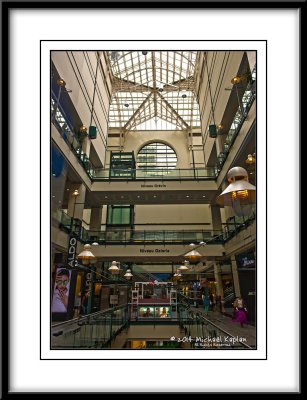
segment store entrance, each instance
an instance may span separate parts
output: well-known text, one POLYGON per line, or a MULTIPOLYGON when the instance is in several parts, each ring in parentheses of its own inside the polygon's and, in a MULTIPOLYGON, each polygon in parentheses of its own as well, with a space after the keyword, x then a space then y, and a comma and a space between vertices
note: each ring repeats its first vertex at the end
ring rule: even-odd
POLYGON ((247 308, 248 312, 248 318, 249 322, 255 322, 256 306, 256 288, 255 269, 251 270, 240 270, 238 271, 240 286, 241 296, 246 303, 247 308))

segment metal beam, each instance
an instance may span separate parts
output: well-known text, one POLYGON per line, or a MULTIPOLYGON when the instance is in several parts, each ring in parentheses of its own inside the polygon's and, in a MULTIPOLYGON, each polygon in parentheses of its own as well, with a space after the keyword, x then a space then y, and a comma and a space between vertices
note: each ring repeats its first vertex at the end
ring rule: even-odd
POLYGON ((123 128, 124 129, 129 129, 129 126, 133 120, 135 120, 137 116, 144 108, 144 107, 149 100, 152 95, 152 93, 151 92, 137 109, 134 113, 126 123, 123 128))
POLYGON ((172 113, 176 116, 176 120, 177 119, 184 125, 186 129, 190 129, 190 127, 186 122, 177 112, 164 98, 160 93, 157 93, 157 94, 161 99, 162 101, 171 112, 172 113))
POLYGON ((154 98, 153 96, 154 106, 154 117, 158 116, 157 115, 157 93, 156 76, 156 72, 155 55, 155 51, 151 52, 152 58, 152 66, 153 82, 153 86, 154 92, 153 90, 154 98))

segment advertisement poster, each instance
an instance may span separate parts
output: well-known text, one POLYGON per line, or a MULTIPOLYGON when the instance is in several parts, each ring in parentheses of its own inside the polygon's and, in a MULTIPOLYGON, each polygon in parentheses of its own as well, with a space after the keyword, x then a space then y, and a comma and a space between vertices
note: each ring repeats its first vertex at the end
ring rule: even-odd
POLYGON ((70 285, 71 271, 65 268, 57 268, 55 281, 53 293, 51 311, 54 313, 66 313, 68 304, 70 285))

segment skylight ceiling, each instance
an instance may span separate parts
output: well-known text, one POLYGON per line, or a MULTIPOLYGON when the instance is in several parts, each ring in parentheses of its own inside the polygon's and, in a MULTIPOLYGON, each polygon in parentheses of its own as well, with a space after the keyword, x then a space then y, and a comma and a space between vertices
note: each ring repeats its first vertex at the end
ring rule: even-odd
POLYGON ((117 127, 125 130, 150 129, 189 129, 200 126, 199 109, 194 93, 194 77, 197 52, 137 51, 128 52, 118 51, 109 51, 108 55, 113 76, 113 96, 109 116, 109 127, 117 127))

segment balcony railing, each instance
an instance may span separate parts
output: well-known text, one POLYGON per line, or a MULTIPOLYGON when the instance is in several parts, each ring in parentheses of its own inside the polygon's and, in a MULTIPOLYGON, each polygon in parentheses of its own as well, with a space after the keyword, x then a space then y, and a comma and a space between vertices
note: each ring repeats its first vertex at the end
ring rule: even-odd
POLYGON ((81 226, 81 220, 71 218, 62 210, 57 210, 52 217, 57 220, 60 229, 68 233, 74 233, 79 240, 85 243, 95 241, 101 245, 110 244, 145 244, 153 244, 157 243, 162 244, 188 244, 192 242, 199 242, 203 241, 212 244, 220 244, 224 243, 223 232, 218 230, 145 230, 123 229, 108 229, 104 231, 100 231, 88 230, 81 226))
POLYGON ((129 323, 130 315, 130 309, 128 304, 119 306, 103 311, 98 312, 82 317, 53 325, 51 332, 51 346, 53 349, 74 348, 106 348, 110 347, 112 341, 121 330, 129 323))
POLYGON ((213 167, 205 167, 207 168, 189 169, 148 168, 146 169, 110 169, 112 170, 104 169, 95 169, 91 176, 92 180, 205 180, 216 179, 216 169, 213 167))
POLYGON ((256 97, 255 86, 256 72, 255 68, 252 73, 252 81, 248 83, 247 87, 243 95, 242 100, 242 104, 237 106, 238 108, 233 120, 229 131, 226 137, 223 149, 218 156, 218 161, 216 165, 216 175, 218 175, 222 168, 226 160, 232 146, 235 140, 238 135, 252 105, 256 97))

